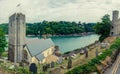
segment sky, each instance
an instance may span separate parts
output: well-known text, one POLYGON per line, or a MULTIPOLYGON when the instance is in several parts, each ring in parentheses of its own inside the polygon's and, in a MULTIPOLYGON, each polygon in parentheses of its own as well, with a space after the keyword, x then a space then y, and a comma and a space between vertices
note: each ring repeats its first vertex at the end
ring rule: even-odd
POLYGON ((40 22, 44 20, 51 21, 74 21, 79 22, 77 21, 86 22, 99 22, 104 15, 107 14, 111 15, 112 18, 112 11, 115 10, 120 10, 120 0, 0 0, 0 23, 7 23, 9 20, 9 16, 17 12, 20 12, 26 15, 26 22, 31 23, 36 22, 40 22), (18 4, 20 4, 21 5, 17 7, 18 4))

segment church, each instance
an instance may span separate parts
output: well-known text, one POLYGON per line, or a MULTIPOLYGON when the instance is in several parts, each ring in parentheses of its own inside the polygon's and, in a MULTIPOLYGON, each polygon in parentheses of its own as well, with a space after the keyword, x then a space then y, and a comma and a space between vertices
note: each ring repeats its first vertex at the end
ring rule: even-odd
POLYGON ((25 15, 21 13, 16 13, 14 14, 13 15, 9 17, 9 37, 8 52, 8 60, 11 60, 9 61, 17 63, 24 62, 25 62, 29 64, 32 63, 36 63, 36 64, 56 62, 58 59, 58 58, 55 54, 54 56, 55 50, 56 50, 55 45, 51 39, 50 38, 46 39, 46 38, 41 39, 35 38, 29 39, 31 38, 26 38, 26 25, 25 20, 26 22, 25 15))
POLYGON ((112 17, 111 28, 110 32, 110 36, 119 36, 120 34, 120 24, 119 11, 115 10, 116 11, 113 11, 112 17))

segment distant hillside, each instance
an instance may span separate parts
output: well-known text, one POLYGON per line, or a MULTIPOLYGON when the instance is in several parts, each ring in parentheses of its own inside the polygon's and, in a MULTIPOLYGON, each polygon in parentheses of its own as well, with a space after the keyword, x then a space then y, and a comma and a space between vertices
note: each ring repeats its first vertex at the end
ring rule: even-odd
MULTIPOLYGON (((44 22, 32 23, 27 23, 26 26, 26 34, 29 35, 35 35, 42 34, 40 35, 45 34, 58 35, 62 35, 75 34, 79 34, 85 32, 94 32, 93 26, 97 25, 95 24, 97 23, 82 23, 78 22, 80 23, 73 22, 61 21, 57 22, 53 21, 50 22, 46 21, 42 21, 44 22)), ((2 23, 4 24, 0 24, 0 28, 2 28, 7 35, 8 33, 8 23, 2 23)))

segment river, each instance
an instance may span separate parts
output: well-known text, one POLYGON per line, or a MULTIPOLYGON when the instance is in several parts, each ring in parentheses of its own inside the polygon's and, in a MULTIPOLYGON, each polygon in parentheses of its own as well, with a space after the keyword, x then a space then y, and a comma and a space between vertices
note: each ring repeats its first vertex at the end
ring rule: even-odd
MULTIPOLYGON (((78 48, 84 47, 90 44, 96 42, 94 41, 98 40, 99 36, 94 34, 93 35, 81 36, 67 36, 57 37, 53 37, 51 38, 55 44, 56 45, 58 45, 61 52, 61 53, 65 53, 66 52, 71 51, 78 48)), ((26 37, 29 38, 36 38, 32 36, 30 37, 26 37)), ((7 40, 8 42, 8 38, 7 36, 7 40)))
POLYGON ((95 42, 95 41, 99 39, 99 36, 94 34, 93 35, 81 36, 82 37, 78 36, 74 37, 76 36, 68 36, 64 37, 66 36, 62 37, 52 37, 53 42, 57 45, 59 46, 60 50, 62 53, 66 52, 79 48, 84 47, 95 42))

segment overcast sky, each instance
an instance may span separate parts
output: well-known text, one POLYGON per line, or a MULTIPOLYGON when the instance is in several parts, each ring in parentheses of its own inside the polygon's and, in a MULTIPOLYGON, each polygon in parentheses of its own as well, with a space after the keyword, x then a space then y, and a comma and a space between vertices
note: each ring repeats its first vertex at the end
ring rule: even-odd
POLYGON ((0 0, 0 23, 7 23, 8 21, 8 17, 14 13, 19 11, 25 14, 26 16, 26 21, 29 22, 39 22, 44 20, 51 21, 74 21, 79 22, 77 21, 86 22, 95 22, 100 21, 101 17, 106 14, 110 14, 111 15, 113 10, 120 10, 120 0, 0 0), (21 6, 17 7, 15 7, 19 4, 21 4, 21 6))

